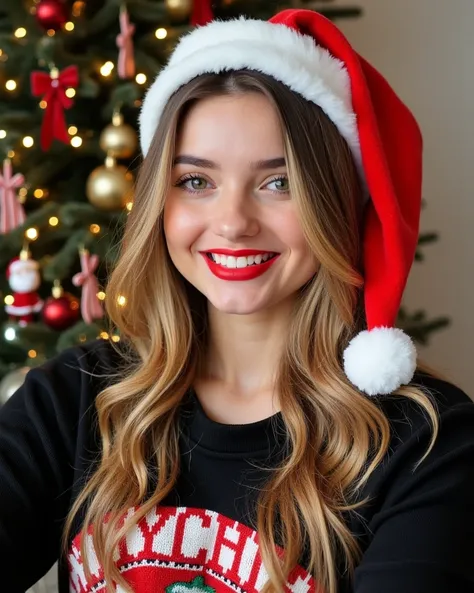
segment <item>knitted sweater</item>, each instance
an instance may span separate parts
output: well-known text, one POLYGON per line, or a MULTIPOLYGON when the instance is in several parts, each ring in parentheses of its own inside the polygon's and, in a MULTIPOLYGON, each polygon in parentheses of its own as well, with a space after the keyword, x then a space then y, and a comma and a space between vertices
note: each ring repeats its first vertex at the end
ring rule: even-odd
MULTIPOLYGON (((424 455, 432 432, 426 416, 416 404, 393 395, 375 398, 389 420, 393 433, 386 457, 371 476, 360 495, 371 499, 356 511, 343 516, 363 552, 352 585, 344 574, 342 559, 338 559, 339 593, 474 593, 474 404, 463 392, 448 383, 418 373, 414 381, 428 388, 438 404, 441 424, 434 450, 415 472, 412 467, 424 455)), ((246 425, 223 425, 208 418, 191 388, 182 405, 180 440, 181 460, 179 481, 166 500, 147 514, 122 542, 113 559, 136 593, 257 593, 268 577, 259 552, 258 535, 255 529, 255 511, 258 494, 272 468, 278 463, 284 451, 285 429, 281 414, 246 425)), ((86 583, 79 547, 82 515, 77 516, 66 558, 60 558, 60 539, 66 515, 100 453, 100 440, 96 425, 95 397, 104 385, 104 374, 117 368, 116 354, 108 343, 99 341, 68 349, 42 366, 29 371, 24 384, 0 410, 0 592, 23 593, 59 559, 59 593, 104 592, 103 573, 88 537, 93 581, 86 583)), ((288 577, 286 591, 294 593, 318 592, 317 575, 307 574, 307 553, 304 548, 299 564, 288 577)))

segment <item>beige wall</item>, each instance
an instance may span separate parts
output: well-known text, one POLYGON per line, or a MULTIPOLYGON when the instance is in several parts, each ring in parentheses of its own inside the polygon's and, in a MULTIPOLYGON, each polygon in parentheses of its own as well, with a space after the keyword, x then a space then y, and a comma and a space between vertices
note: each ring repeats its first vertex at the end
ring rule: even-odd
POLYGON ((364 17, 353 21, 339 22, 340 26, 359 52, 381 70, 416 115, 422 128, 425 141, 425 170, 424 193, 427 205, 422 214, 422 230, 437 230, 441 239, 424 250, 426 261, 413 267, 404 300, 409 308, 425 308, 430 315, 447 314, 452 317, 452 326, 434 336, 430 345, 419 352, 425 359, 446 372, 474 398, 474 349, 472 345, 474 334, 474 172, 474 0, 353 0, 364 9, 364 17))

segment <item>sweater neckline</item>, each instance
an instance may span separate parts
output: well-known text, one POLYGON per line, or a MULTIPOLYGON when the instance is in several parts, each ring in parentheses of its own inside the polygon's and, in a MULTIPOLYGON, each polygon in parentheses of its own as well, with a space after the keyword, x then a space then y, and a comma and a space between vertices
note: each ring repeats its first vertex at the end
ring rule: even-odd
POLYGON ((204 410, 195 391, 191 386, 188 393, 187 404, 182 414, 184 425, 186 426, 188 435, 195 445, 217 453, 256 454, 273 452, 276 445, 285 443, 286 432, 281 412, 277 412, 269 417, 255 422, 244 424, 224 424, 209 418, 204 410))

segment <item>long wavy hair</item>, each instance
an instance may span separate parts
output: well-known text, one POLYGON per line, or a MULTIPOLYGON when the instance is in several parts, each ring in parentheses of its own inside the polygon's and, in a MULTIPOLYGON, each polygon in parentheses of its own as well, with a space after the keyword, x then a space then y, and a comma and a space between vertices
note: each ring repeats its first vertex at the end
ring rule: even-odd
MULTIPOLYGON (((132 591, 114 563, 113 552, 127 531, 173 490, 180 470, 179 407, 206 357, 207 300, 179 274, 168 255, 163 228, 163 211, 170 184, 177 133, 191 105, 207 97, 261 92, 277 110, 282 126, 292 197, 297 207, 304 235, 320 267, 316 275, 298 292, 276 382, 289 445, 286 457, 270 474, 260 493, 255 526, 259 533, 260 552, 269 577, 263 593, 282 593, 289 574, 298 562, 304 547, 309 550, 309 569, 326 593, 337 593, 337 561, 342 553, 345 569, 352 575, 361 553, 342 515, 364 504, 359 492, 388 450, 391 433, 389 423, 376 401, 361 394, 347 379, 342 368, 342 352, 353 335, 364 328, 363 285, 360 268, 364 200, 359 179, 348 145, 319 107, 307 101, 272 78, 258 72, 242 71, 199 76, 178 90, 168 102, 139 175, 133 208, 127 219, 118 262, 108 282, 106 305, 112 326, 119 329, 122 337, 119 352, 125 364, 119 378, 102 390, 95 401, 102 444, 101 459, 72 508, 65 526, 65 546, 80 508, 86 509, 82 530, 92 529, 95 552, 103 567, 108 592, 115 591, 112 582, 132 591), (123 518, 129 507, 140 507, 124 523, 123 518), (284 556, 277 554, 276 541, 284 545, 284 556), (120 295, 126 295, 127 306, 117 304, 120 295), (158 476, 150 483, 150 463, 158 476)), ((420 464, 432 448, 438 429, 437 411, 429 394, 412 384, 399 389, 395 395, 412 400, 424 409, 432 425, 432 439, 420 464)), ((82 556, 87 560, 87 549, 82 538, 82 556)), ((86 577, 91 576, 86 562, 86 577)))

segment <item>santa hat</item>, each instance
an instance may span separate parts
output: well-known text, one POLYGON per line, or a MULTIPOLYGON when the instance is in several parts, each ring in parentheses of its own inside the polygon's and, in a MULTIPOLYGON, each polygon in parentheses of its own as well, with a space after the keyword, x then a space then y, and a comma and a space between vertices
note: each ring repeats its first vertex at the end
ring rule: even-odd
POLYGON ((16 273, 20 271, 34 271, 39 270, 39 266, 38 262, 32 259, 26 259, 22 257, 14 257, 10 262, 7 267, 6 274, 7 279, 9 279, 11 275, 16 273))
POLYGON ((323 16, 313 11, 288 9, 281 12, 267 22, 243 18, 229 21, 214 21, 189 33, 180 40, 168 63, 159 74, 146 94, 140 116, 140 138, 143 155, 147 153, 164 107, 172 94, 180 87, 201 74, 244 69, 255 70, 271 76, 320 107, 347 141, 370 199, 365 211, 363 238, 363 265, 365 310, 368 329, 355 336, 344 351, 344 369, 351 382, 369 395, 386 394, 411 381, 416 368, 416 350, 410 338, 394 325, 417 244, 421 199, 422 139, 416 120, 383 77, 354 50, 338 28, 323 16))

